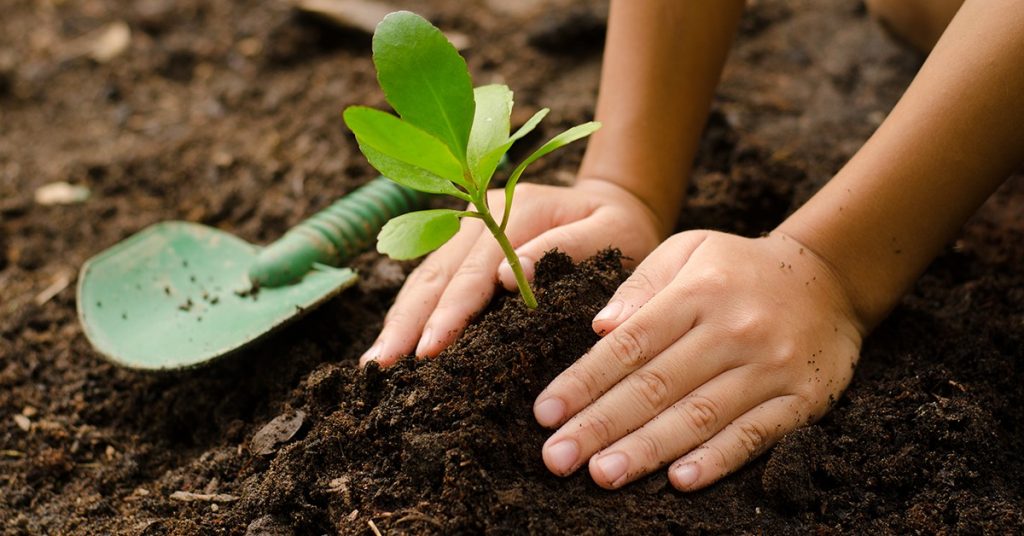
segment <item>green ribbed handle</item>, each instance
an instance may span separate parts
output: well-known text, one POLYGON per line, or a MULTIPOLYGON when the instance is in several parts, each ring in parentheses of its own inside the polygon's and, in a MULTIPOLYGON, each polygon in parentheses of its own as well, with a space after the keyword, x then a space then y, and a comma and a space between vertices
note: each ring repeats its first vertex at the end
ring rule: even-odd
POLYGON ((309 271, 315 263, 337 266, 342 265, 373 243, 382 226, 391 218, 423 207, 427 199, 425 195, 395 183, 383 177, 379 177, 345 196, 294 227, 278 240, 262 249, 248 276, 255 286, 273 287, 280 286, 296 281, 309 271))

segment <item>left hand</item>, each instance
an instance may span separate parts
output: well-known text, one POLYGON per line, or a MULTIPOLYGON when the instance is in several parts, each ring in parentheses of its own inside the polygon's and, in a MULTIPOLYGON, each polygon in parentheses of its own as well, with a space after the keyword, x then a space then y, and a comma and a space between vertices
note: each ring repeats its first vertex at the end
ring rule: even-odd
POLYGON ((655 250, 623 284, 593 322, 594 330, 605 337, 538 395, 533 411, 540 425, 559 428, 543 446, 543 461, 552 472, 564 476, 572 473, 589 460, 589 473, 598 485, 612 490, 674 461, 669 470, 669 479, 675 488, 689 492, 708 486, 760 454, 784 435, 823 416, 849 383, 860 352, 864 326, 853 312, 844 284, 819 257, 796 241, 778 232, 753 240, 707 230, 675 234, 655 250))
MULTIPOLYGON (((499 282, 512 292, 518 290, 515 278, 497 242, 479 219, 466 218, 455 237, 427 257, 410 275, 384 320, 384 325, 376 341, 360 360, 361 367, 373 359, 386 368, 413 351, 420 357, 435 357, 459 336, 471 318, 489 303, 499 282)), ((547 251, 555 247, 579 260, 606 246, 620 247, 626 256, 640 260, 658 245, 662 222, 641 198, 625 187, 603 179, 582 177, 572 187, 525 184, 517 186, 515 210, 511 212, 507 234, 518 255, 527 279, 533 280, 535 262, 547 251)), ((499 215, 504 208, 505 190, 493 188, 488 194, 490 207, 499 215)))

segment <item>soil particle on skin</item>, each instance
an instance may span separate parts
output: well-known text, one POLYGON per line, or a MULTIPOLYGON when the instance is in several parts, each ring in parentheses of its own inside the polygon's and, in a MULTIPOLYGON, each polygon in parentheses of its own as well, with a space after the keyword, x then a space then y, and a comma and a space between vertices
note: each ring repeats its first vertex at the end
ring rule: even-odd
MULTIPOLYGON (((660 470, 617 492, 601 490, 582 471, 565 479, 544 469, 539 450, 548 433, 533 422, 532 401, 545 384, 597 341, 589 321, 625 274, 610 251, 575 266, 562 255, 545 256, 537 273, 541 308, 527 312, 516 295, 501 294, 448 352, 434 361, 405 360, 393 369, 359 371, 354 363, 378 333, 385 313, 414 264, 394 262, 369 251, 352 261, 361 281, 296 323, 252 348, 197 369, 156 374, 122 370, 91 350, 77 321, 73 285, 37 303, 57 273, 71 273, 89 257, 159 220, 185 220, 215 226, 253 243, 268 243, 307 216, 375 177, 337 115, 347 104, 385 105, 370 60, 369 39, 296 14, 287 3, 255 2, 66 0, 8 3, 0 20, 0 534, 372 534, 433 533, 823 533, 1024 533, 1024 232, 1024 179, 1012 178, 982 208, 866 343, 851 386, 822 420, 790 435, 751 464, 706 491, 681 495, 660 470), (105 63, 62 52, 121 20, 132 30, 127 48, 105 63), (94 194, 82 203, 60 207, 36 205, 30 192, 52 181, 82 184, 94 194), (238 497, 222 503, 171 497, 238 497)), ((677 229, 712 228, 753 237, 770 230, 826 182, 877 127, 909 83, 921 59, 890 41, 856 0, 749 2, 711 113, 677 229)), ((397 6, 421 12, 444 29, 472 37, 466 60, 478 83, 506 82, 515 90, 517 115, 551 107, 545 122, 511 151, 514 162, 563 128, 592 118, 608 6, 603 1, 393 0, 397 6)), ((572 177, 584 148, 579 143, 534 164, 529 179, 554 184, 572 177)), ((169 304, 203 303, 167 288, 169 304)))

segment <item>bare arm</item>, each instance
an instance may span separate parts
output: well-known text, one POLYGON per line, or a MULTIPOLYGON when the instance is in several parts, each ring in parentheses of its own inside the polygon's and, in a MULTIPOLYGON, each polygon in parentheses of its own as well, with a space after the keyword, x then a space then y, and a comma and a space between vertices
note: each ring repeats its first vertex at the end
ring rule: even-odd
MULTIPOLYGON (((620 248, 629 259, 644 259, 672 230, 685 190, 685 182, 717 80, 743 6, 741 0, 613 0, 597 114, 604 126, 591 141, 576 185, 567 188, 521 184, 507 232, 528 277, 532 280, 533 264, 554 247, 580 260, 609 245, 620 248)), ((503 255, 477 221, 464 221, 458 235, 427 259, 412 273, 388 314, 378 339, 361 359, 362 364, 374 359, 385 366, 413 350, 417 356, 436 356, 462 332, 468 320, 492 298, 495 279, 511 290, 517 285, 503 255)), ((504 198, 499 191, 491 200, 492 206, 501 206, 504 198)))
POLYGON ((670 482, 680 490, 701 489, 743 465, 792 430, 823 416, 849 383, 858 360, 863 335, 880 320, 972 212, 1024 158, 1024 67, 1024 3, 1014 0, 966 0, 908 91, 876 134, 821 192, 767 237, 751 239, 706 231, 689 231, 672 236, 647 257, 594 320, 594 329, 605 337, 539 394, 533 410, 540 424, 557 429, 542 448, 545 463, 555 474, 568 475, 586 464, 594 481, 613 490, 667 463, 670 482))
POLYGON ((664 236, 671 232, 686 189, 686 181, 716 86, 743 8, 742 0, 712 1, 646 0, 612 0, 611 11, 596 117, 605 126, 592 137, 580 171, 581 178, 598 178, 618 184, 641 198, 658 216, 664 236))
POLYGON ((1024 19, 1024 3, 1012 0, 967 0, 955 16, 908 90, 877 132, 833 180, 778 228, 820 254, 847 284, 853 305, 866 330, 880 321, 970 215, 1024 159, 1024 19))

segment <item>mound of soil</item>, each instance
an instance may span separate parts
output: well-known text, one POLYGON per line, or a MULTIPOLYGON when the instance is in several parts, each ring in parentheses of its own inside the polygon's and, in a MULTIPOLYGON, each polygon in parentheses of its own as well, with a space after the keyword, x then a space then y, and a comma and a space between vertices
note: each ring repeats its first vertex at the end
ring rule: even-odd
MULTIPOLYGON (((546 433, 534 423, 529 409, 540 388, 595 341, 588 320, 625 275, 612 251, 575 265, 559 254, 545 257, 538 274, 542 308, 528 313, 514 296, 500 295, 451 350, 439 359, 362 372, 354 367, 411 267, 367 252, 354 263, 364 276, 356 286, 257 347, 199 369, 155 375, 119 369, 94 354, 75 319, 74 274, 87 257, 159 220, 181 219, 213 225, 260 244, 374 176, 337 116, 346 104, 383 104, 370 61, 369 37, 296 14, 286 2, 15 0, 0 20, 0 534, 318 534, 530 532, 539 533, 1024 533, 1024 226, 1024 178, 1017 176, 1001 187, 867 342, 852 387, 823 421, 789 435, 763 456, 707 491, 676 493, 661 471, 616 493, 599 489, 583 473, 563 480, 547 473, 538 454, 546 433), (33 189, 56 180, 87 186, 93 195, 77 205, 47 206, 33 202, 33 189), (130 42, 120 55, 100 61, 77 52, 116 22, 130 27, 130 42)), ((856 0, 750 1, 701 146, 679 229, 705 227, 753 236, 770 229, 821 186, 869 136, 906 87, 920 60, 885 37, 856 0)), ((606 8, 604 1, 394 0, 469 38, 467 60, 477 82, 506 81, 515 89, 519 122, 543 105, 553 109, 548 122, 516 149, 515 157, 561 129, 588 119, 593 110, 606 8)), ((535 179, 554 184, 572 177, 583 147, 575 146, 536 167, 535 179)))

